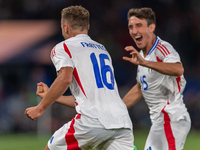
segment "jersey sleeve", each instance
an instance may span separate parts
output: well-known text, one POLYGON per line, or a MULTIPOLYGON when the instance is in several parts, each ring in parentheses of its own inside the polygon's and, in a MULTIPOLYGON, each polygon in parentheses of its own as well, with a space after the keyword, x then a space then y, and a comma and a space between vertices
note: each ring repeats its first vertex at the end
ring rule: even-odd
POLYGON ((170 44, 166 43, 160 44, 162 43, 158 43, 157 47, 155 48, 157 49, 156 52, 156 58, 158 62, 164 62, 173 63, 180 62, 180 58, 178 53, 177 52, 170 44))
POLYGON ((51 59, 56 69, 56 71, 58 71, 63 67, 70 67, 74 68, 74 64, 72 58, 71 59, 69 55, 65 50, 65 49, 63 45, 65 43, 60 43, 58 44, 52 49, 51 54, 51 59))

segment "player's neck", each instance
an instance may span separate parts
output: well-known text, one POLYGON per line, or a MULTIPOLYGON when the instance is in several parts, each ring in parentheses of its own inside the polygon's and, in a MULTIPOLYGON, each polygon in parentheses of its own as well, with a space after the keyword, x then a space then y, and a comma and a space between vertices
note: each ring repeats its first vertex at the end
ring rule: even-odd
POLYGON ((144 57, 146 57, 149 51, 152 47, 155 42, 156 38, 156 36, 154 33, 150 41, 145 48, 142 49, 144 57))
POLYGON ((72 38, 73 37, 79 34, 84 34, 88 35, 88 31, 86 30, 81 31, 77 30, 78 31, 74 31, 72 34, 72 38))

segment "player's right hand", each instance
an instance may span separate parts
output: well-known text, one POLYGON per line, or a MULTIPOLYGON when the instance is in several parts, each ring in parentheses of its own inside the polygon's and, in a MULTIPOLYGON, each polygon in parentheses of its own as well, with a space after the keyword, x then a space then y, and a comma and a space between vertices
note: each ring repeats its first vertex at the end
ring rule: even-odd
POLYGON ((39 106, 34 106, 36 107, 30 107, 25 110, 25 115, 28 115, 26 116, 32 120, 35 120, 41 116, 43 114, 44 110, 40 109, 39 110, 39 106))
POLYGON ((125 47, 125 50, 131 53, 129 54, 133 56, 131 58, 127 57, 124 56, 123 59, 132 63, 136 65, 142 65, 143 66, 145 62, 144 58, 142 58, 142 57, 136 49, 132 46, 129 46, 125 47))
POLYGON ((37 89, 36 93, 39 97, 43 98, 46 94, 48 92, 49 88, 50 87, 46 86, 48 85, 42 82, 38 83, 37 84, 37 89))

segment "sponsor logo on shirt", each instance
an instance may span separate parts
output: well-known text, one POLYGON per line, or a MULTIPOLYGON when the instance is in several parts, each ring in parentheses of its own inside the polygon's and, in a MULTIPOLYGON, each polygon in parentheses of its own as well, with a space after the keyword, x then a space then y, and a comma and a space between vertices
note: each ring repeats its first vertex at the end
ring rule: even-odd
POLYGON ((56 65, 62 60, 58 60, 55 64, 56 65))

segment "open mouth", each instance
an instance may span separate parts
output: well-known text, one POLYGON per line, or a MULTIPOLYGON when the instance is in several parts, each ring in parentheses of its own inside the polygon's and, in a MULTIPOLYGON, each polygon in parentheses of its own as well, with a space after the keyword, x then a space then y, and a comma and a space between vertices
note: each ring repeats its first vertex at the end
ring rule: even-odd
POLYGON ((136 42, 137 41, 141 41, 143 37, 140 35, 136 36, 135 37, 136 42))

